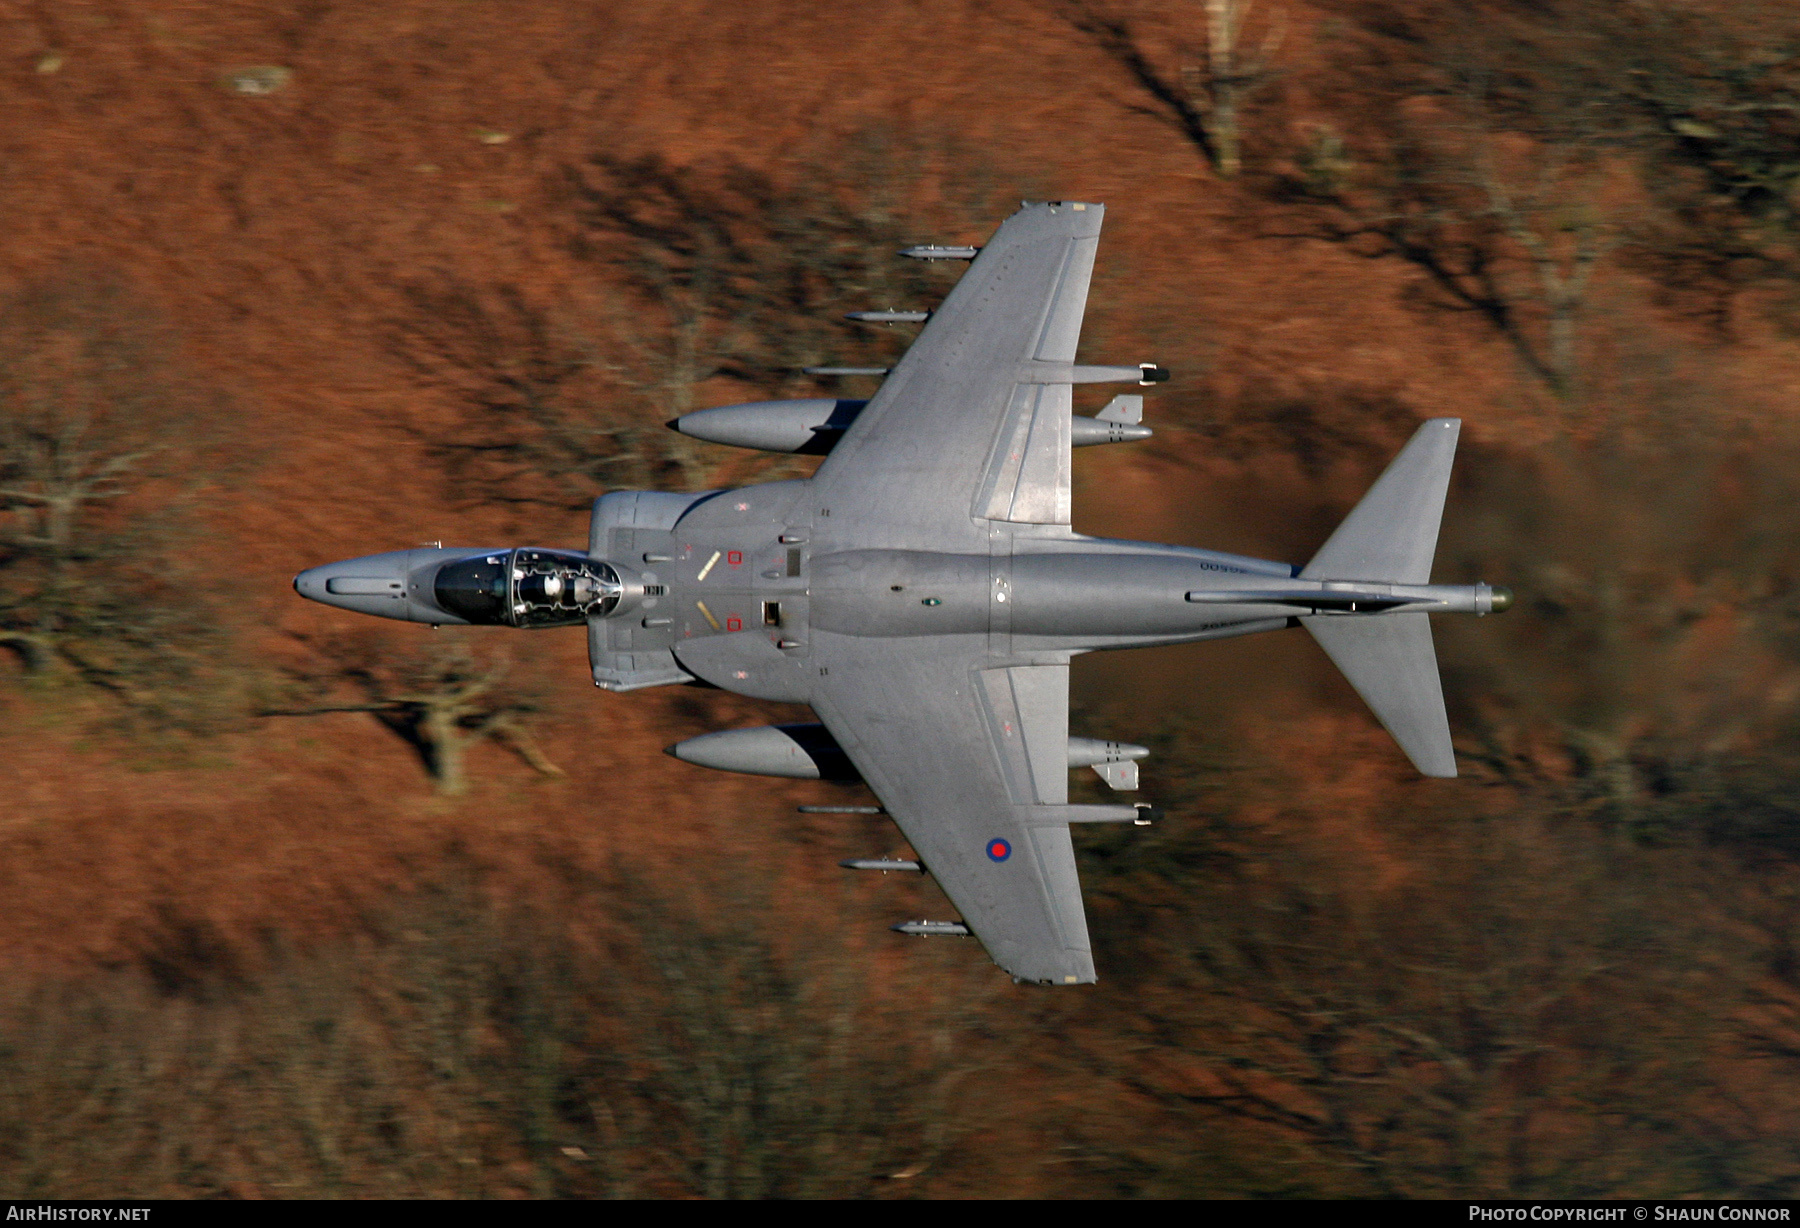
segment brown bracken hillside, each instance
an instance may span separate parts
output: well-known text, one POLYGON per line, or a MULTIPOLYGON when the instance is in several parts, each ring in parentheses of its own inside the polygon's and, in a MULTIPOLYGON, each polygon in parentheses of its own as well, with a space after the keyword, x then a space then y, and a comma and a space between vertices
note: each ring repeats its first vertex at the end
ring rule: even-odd
POLYGON ((20 0, 0 16, 0 952, 0 1188, 26 1197, 344 1196, 1773 1196, 1800 1195, 1800 468, 1800 17, 1758 0, 914 0, 893 4, 439 0, 20 0), (595 691, 580 637, 377 626, 300 601, 288 584, 305 565, 425 542, 579 544, 590 499, 611 487, 701 488, 806 472, 807 463, 696 445, 659 425, 686 408, 824 389, 799 367, 891 357, 907 332, 843 323, 849 309, 928 306, 955 274, 891 259, 905 242, 980 242, 1023 198, 1103 200, 1110 207, 1082 353, 1176 370, 1148 403, 1154 441, 1078 456, 1077 528, 1304 561, 1420 418, 1466 422, 1437 576, 1514 585, 1519 609, 1437 632, 1462 778, 1421 781, 1302 633, 1079 661, 1075 731, 1151 744, 1143 795, 1169 808, 1155 829, 1079 837, 1101 984, 1075 993, 1012 985, 971 942, 900 939, 887 925, 948 908, 929 880, 846 875, 837 860, 904 850, 885 819, 794 812, 856 791, 703 772, 658 753, 679 737, 801 715, 710 690, 595 691))

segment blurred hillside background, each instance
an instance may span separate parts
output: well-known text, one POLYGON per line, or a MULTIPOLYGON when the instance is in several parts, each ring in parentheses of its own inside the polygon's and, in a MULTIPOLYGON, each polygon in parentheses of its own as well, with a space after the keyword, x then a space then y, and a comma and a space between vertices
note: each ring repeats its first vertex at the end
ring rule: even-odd
POLYGON ((565 0, 14 0, 0 18, 0 1186, 13 1196, 1795 1196, 1800 1193, 1800 45, 1793 5, 1755 0, 918 0, 883 5, 565 0), (813 462, 698 445, 660 424, 700 405, 871 388, 796 375, 810 363, 881 364, 911 332, 843 322, 846 309, 931 307, 959 271, 893 259, 907 242, 980 243, 1026 197, 1108 202, 1083 361, 1165 363, 1177 376, 1146 399, 1154 441, 1077 454, 1076 528, 1304 561, 1421 418, 1465 419, 1436 578, 1513 585, 1515 612, 1437 628, 1462 778, 1421 781, 1303 632, 1078 661, 1074 732, 1152 744, 1143 796, 1170 809, 1154 829, 1077 834, 1102 983, 1075 993, 1014 986, 969 942, 899 939, 887 925, 947 908, 929 880, 845 874, 836 861, 905 848, 885 820, 793 811, 858 793, 699 771, 658 753, 680 737, 802 715, 713 691, 596 692, 578 633, 426 632, 307 606, 288 587, 305 565, 421 543, 579 545, 590 499, 610 488, 697 489, 805 473, 813 462))

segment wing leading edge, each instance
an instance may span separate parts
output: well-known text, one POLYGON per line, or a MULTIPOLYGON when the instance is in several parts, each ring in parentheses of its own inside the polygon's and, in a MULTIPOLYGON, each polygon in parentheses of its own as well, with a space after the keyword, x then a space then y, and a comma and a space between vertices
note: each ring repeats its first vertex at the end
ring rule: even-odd
POLYGON ((836 523, 857 522, 861 545, 948 550, 984 539, 978 520, 1055 524, 1070 523, 1070 383, 1119 377, 1119 373, 1073 366, 1104 212, 1103 205, 1060 202, 1028 206, 1003 223, 818 471, 812 489, 836 523))
MULTIPOLYGON (((1069 525, 1071 518, 1071 384, 1135 378, 1136 368, 1083 368, 1074 363, 1105 208, 1096 204, 1060 202, 1027 206, 1001 226, 813 478, 813 555, 883 548, 985 557, 1005 548, 1004 524, 1069 525)), ((1095 974, 1069 826, 1072 821, 1128 821, 1137 815, 1131 806, 1068 806, 1068 667, 1006 658, 987 634, 856 636, 822 631, 815 623, 810 647, 817 670, 810 702, 995 962, 1021 980, 1065 984, 1090 983, 1095 974)))
POLYGON ((985 636, 876 639, 819 633, 814 638, 815 659, 829 671, 820 677, 811 703, 995 962, 1021 980, 1063 984, 1090 983, 1096 979, 1068 823, 1132 817, 1132 807, 1068 806, 1068 667, 1064 665, 989 667, 985 636))

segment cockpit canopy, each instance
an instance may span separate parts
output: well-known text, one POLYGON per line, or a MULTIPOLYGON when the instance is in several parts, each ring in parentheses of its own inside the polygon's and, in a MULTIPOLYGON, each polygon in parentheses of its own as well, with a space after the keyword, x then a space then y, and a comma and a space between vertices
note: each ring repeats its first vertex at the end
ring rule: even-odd
POLYGON ((495 624, 529 628, 581 624, 591 617, 608 615, 618 605, 623 589, 618 572, 606 563, 578 553, 526 548, 475 556, 445 565, 436 576, 434 591, 438 606, 474 624, 495 624))

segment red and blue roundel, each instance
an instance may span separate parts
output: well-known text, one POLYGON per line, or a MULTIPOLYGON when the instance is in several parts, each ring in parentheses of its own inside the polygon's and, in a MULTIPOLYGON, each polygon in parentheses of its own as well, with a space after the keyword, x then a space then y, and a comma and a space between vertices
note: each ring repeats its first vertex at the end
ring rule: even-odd
POLYGON ((1012 847, 1006 839, 996 838, 989 841, 986 846, 986 852, 991 861, 1002 862, 1008 859, 1012 852, 1012 847))

